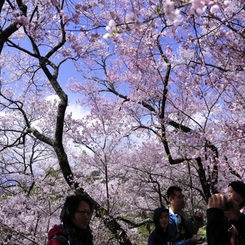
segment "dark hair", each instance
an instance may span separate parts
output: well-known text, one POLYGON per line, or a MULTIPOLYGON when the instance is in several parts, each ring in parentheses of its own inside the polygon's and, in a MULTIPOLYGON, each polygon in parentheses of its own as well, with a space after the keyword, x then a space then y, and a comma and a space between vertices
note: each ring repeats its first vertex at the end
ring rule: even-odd
POLYGON ((155 233, 153 237, 154 244, 168 244, 166 243, 170 240, 170 236, 168 230, 168 225, 166 228, 166 232, 162 229, 159 221, 160 217, 163 212, 167 212, 168 215, 169 211, 166 207, 162 206, 164 207, 160 207, 154 210, 154 214, 153 219, 155 227, 155 233))
POLYGON ((231 182, 228 186, 228 187, 231 186, 233 190, 237 193, 241 195, 245 202, 245 184, 241 181, 235 181, 231 182))
POLYGON ((71 195, 66 198, 64 205, 60 214, 60 218, 64 225, 68 227, 72 227, 73 225, 72 220, 77 209, 81 201, 83 201, 89 204, 91 210, 93 213, 93 204, 89 197, 82 195, 71 195))
POLYGON ((172 197, 172 199, 175 195, 175 191, 181 192, 182 190, 180 187, 176 186, 170 186, 167 191, 167 196, 168 198, 172 197))
POLYGON ((161 231, 162 229, 159 222, 160 217, 163 212, 165 212, 169 213, 169 209, 167 209, 167 208, 163 206, 163 207, 156 208, 154 211, 153 219, 154 223, 156 229, 161 231))

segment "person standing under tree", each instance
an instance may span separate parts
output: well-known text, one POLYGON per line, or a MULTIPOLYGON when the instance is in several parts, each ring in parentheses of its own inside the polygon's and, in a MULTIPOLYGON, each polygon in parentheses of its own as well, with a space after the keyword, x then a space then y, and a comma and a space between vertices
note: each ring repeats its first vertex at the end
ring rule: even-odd
POLYGON ((195 236, 199 228, 203 226, 203 213, 198 213, 198 215, 194 217, 194 221, 190 219, 187 215, 183 210, 185 206, 185 197, 182 192, 182 189, 176 186, 170 186, 167 191, 167 195, 169 203, 169 218, 170 216, 169 225, 169 231, 171 239, 176 245, 185 245, 202 244, 203 240, 195 236))
POLYGON ((93 206, 91 200, 87 196, 79 195, 73 195, 67 197, 63 207, 60 215, 60 219, 62 223, 59 225, 55 225, 48 233, 48 241, 47 245, 93 245, 93 239, 91 231, 89 225, 93 211, 93 206))
POLYGON ((226 196, 222 194, 214 194, 208 199, 207 220, 207 239, 208 245, 231 245, 231 244, 227 227, 227 221, 224 215, 224 211, 228 214, 232 222, 234 227, 238 232, 241 235, 242 239, 245 239, 245 216, 242 212, 241 214, 239 205, 236 201, 231 198, 227 200, 226 196))
MULTIPOLYGON (((232 199, 238 203, 240 210, 241 213, 245 214, 245 184, 241 181, 232 181, 228 186, 228 197, 232 199)), ((230 227, 229 232, 231 235, 230 242, 231 240, 231 245, 245 245, 245 241, 244 240, 238 232, 232 222, 230 222, 230 227)))
POLYGON ((154 210, 154 215, 153 219, 155 227, 155 228, 148 238, 148 245, 170 245, 174 244, 170 241, 170 237, 168 232, 169 218, 169 211, 167 208, 163 207, 160 207, 154 210))

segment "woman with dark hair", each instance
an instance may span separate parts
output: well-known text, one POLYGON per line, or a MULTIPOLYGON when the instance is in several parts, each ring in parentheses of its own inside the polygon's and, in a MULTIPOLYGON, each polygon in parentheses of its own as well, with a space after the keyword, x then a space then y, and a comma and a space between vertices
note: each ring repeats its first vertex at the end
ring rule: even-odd
POLYGON ((80 195, 73 195, 67 197, 63 207, 60 215, 60 219, 62 223, 59 225, 55 225, 48 233, 48 241, 47 245, 93 245, 93 239, 91 231, 89 225, 93 211, 93 206, 91 201, 88 197, 80 195))
MULTIPOLYGON (((240 212, 241 213, 245 214, 245 184, 241 181, 232 181, 228 186, 228 194, 229 198, 234 200, 235 201, 239 204, 240 212)), ((232 245, 244 245, 245 243, 244 239, 242 239, 241 234, 239 234, 237 230, 231 221, 229 232, 231 235, 231 240, 230 240, 232 245)))
POLYGON ((229 198, 231 198, 237 202, 242 210, 243 213, 245 209, 245 184, 241 181, 232 181, 228 186, 228 194, 229 198))
POLYGON ((231 220, 235 229, 241 234, 241 238, 245 240, 245 215, 240 212, 238 203, 232 199, 228 199, 222 194, 214 194, 208 199, 207 220, 207 239, 208 245, 231 245, 231 243, 227 227, 227 221, 225 218, 224 213, 228 213, 231 220))
POLYGON ((172 245, 172 242, 170 241, 170 237, 168 233, 169 214, 169 210, 168 209, 164 207, 160 207, 160 208, 155 209, 154 214, 154 219, 153 217, 155 227, 154 231, 151 233, 148 239, 148 245, 172 245))

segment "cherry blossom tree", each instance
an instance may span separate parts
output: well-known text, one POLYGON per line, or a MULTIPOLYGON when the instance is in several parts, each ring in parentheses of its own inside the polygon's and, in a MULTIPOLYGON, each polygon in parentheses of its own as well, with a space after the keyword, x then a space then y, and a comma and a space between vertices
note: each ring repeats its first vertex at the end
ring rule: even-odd
MULTIPOLYGON (((170 164, 188 164, 192 165, 198 176, 201 187, 199 191, 206 201, 211 192, 217 192, 223 184, 221 180, 230 180, 234 178, 242 178, 244 172, 233 150, 231 154, 221 148, 221 142, 230 142, 233 149, 233 140, 227 141, 225 130, 220 125, 221 121, 227 122, 233 119, 232 113, 223 113, 230 111, 232 102, 230 98, 237 98, 241 103, 242 95, 234 84, 242 79, 243 69, 241 64, 243 40, 243 3, 239 1, 192 1, 188 2, 176 1, 167 1, 156 3, 135 2, 130 4, 120 1, 116 7, 103 4, 101 15, 97 15, 91 22, 91 27, 103 23, 100 19, 107 19, 105 39, 109 53, 98 54, 97 51, 87 58, 88 70, 83 68, 86 85, 75 81, 70 86, 72 91, 79 91, 85 95, 94 96, 99 96, 107 92, 114 94, 122 104, 122 108, 139 121, 135 128, 148 130, 161 141, 170 164), (97 90, 93 94, 90 88, 97 82, 97 90), (100 57, 94 62, 90 62, 96 55, 100 57), (99 68, 105 74, 98 73, 99 68), (236 40, 234 45, 231 39, 236 40)), ((92 13, 92 7, 88 9, 81 5, 79 10, 85 14, 92 13)), ((239 83, 239 90, 242 91, 243 84, 239 83)), ((232 124, 236 128, 240 128, 239 124, 232 124)))
MULTIPOLYGON (((3 74, 1 84, 1 109, 7 115, 17 114, 20 118, 21 123, 15 125, 14 120, 12 125, 5 120, 7 127, 2 129, 3 140, 2 145, 2 155, 7 149, 14 148, 23 148, 24 151, 29 138, 36 140, 44 144, 55 153, 61 170, 68 185, 75 190, 79 188, 79 184, 74 180, 74 176, 68 161, 67 155, 64 148, 63 139, 64 119, 68 101, 67 96, 61 87, 58 81, 59 72, 61 67, 64 62, 75 57, 61 58, 62 52, 61 48, 66 43, 66 32, 65 27, 69 22, 63 14, 64 8, 69 12, 69 6, 70 2, 65 1, 52 3, 44 2, 31 3, 25 6, 25 13, 20 7, 21 3, 17 1, 12 3, 6 1, 6 5, 2 5, 2 13, 6 15, 6 20, 14 22, 8 26, 14 26, 12 33, 7 32, 8 35, 3 34, 3 43, 7 45, 6 49, 10 48, 17 51, 13 56, 9 56, 8 51, 1 54, 3 74), (58 97, 58 101, 54 107, 47 111, 48 103, 41 105, 39 99, 44 98, 55 93, 58 97), (56 117, 52 119, 47 119, 50 115, 52 117, 55 110, 56 117), (13 73, 5 73, 5 71, 13 69, 13 73), (34 100, 31 102, 28 98, 33 96, 34 100), (43 115, 43 108, 47 114, 43 115), (41 123, 41 128, 37 125, 41 123), (29 10, 29 16, 26 15, 29 10), (43 16, 41 13, 47 13, 43 16)), ((40 156, 32 145, 30 156, 28 154, 28 159, 32 163, 26 163, 25 155, 21 155, 24 160, 24 165, 22 161, 15 163, 9 163, 9 159, 2 158, 9 166, 6 171, 10 171, 13 174, 12 168, 16 168, 17 172, 22 170, 25 174, 30 175, 30 181, 26 176, 25 181, 31 187, 25 188, 23 194, 29 196, 35 188, 35 178, 40 172, 33 172, 34 159, 40 156)), ((105 214, 103 207, 94 201, 96 206, 97 214, 118 239, 120 244, 131 244, 126 234, 119 224, 110 216, 105 214)), ((39 244, 40 240, 24 236, 20 227, 17 227, 15 233, 3 221, 3 227, 6 227, 6 233, 16 234, 9 237, 9 243, 14 242, 18 239, 18 236, 22 236, 23 244, 30 242, 39 244)), ((21 182, 18 178, 13 180, 9 179, 3 181, 3 185, 15 189, 19 189, 23 180, 21 182)), ((37 236, 36 230, 31 230, 31 236, 37 236)), ((28 200, 22 200, 19 205, 23 205, 28 200)), ((2 176, 6 177, 5 167, 2 176)), ((7 219, 9 215, 8 212, 4 217, 7 219)), ((14 160, 17 152, 13 152, 14 160)), ((26 229, 22 220, 22 228, 26 229)), ((5 207, 1 210, 5 214, 5 207)), ((46 171, 52 167, 51 164, 46 171)), ((81 187, 80 192, 84 192, 81 187)), ((36 227, 40 226, 36 223, 36 227)))
POLYGON ((6 0, 1 2, 0 62, 1 70, 0 104, 1 112, 0 128, 1 140, 1 216, 0 225, 3 230, 0 241, 7 244, 38 244, 45 243, 48 229, 58 220, 59 211, 65 196, 75 191, 85 193, 94 200, 96 212, 92 222, 95 233, 95 240, 103 244, 144 244, 149 234, 152 210, 157 206, 166 204, 166 188, 172 184, 181 185, 190 197, 187 201, 189 210, 202 209, 211 193, 224 190, 229 181, 236 179, 243 180, 244 124, 242 117, 244 110, 244 1, 212 1, 208 0, 174 1, 75 1, 71 0, 49 1, 12 1, 6 0), (69 110, 69 97, 76 96, 78 105, 88 110, 84 116, 79 118, 69 110))

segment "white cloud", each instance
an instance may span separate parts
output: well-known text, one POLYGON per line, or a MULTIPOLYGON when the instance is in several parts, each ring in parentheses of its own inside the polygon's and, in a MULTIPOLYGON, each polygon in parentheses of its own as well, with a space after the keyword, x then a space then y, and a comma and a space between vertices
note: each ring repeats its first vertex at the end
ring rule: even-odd
MULTIPOLYGON (((71 113, 72 113, 72 118, 75 119, 80 119, 89 114, 90 111, 88 107, 82 107, 81 105, 77 104, 74 101, 72 104, 70 101, 66 111, 68 114, 71 113)), ((59 98, 57 95, 49 95, 51 96, 47 96, 46 99, 48 101, 55 101, 59 102, 60 99, 59 98)))
POLYGON ((72 118, 75 119, 80 119, 89 114, 89 109, 85 107, 83 107, 77 104, 72 104, 67 107, 67 111, 68 113, 72 113, 72 118))

